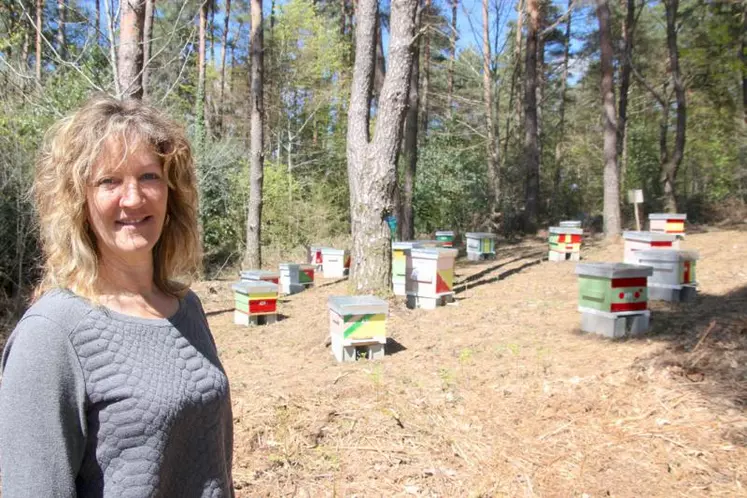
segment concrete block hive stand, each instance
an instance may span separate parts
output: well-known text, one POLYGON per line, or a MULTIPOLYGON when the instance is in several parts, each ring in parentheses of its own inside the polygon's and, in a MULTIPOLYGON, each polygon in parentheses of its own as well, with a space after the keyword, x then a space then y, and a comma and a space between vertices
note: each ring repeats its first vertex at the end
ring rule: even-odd
POLYGON ((240 325, 258 325, 275 323, 277 318, 277 309, 278 285, 268 282, 257 280, 247 280, 232 284, 232 289, 234 293, 235 310, 234 313, 234 323, 240 325))
POLYGON ((631 231, 627 231, 623 233, 624 243, 624 262, 630 264, 635 264, 636 259, 633 255, 634 252, 642 250, 679 250, 680 246, 680 242, 676 235, 657 232, 631 231))
POLYGON ((699 256, 695 251, 659 250, 634 251, 633 255, 637 264, 653 267, 653 274, 648 279, 648 295, 650 300, 661 300, 673 302, 689 302, 694 300, 697 294, 696 265, 699 256))
POLYGON ((330 332, 332 352, 338 362, 348 362, 360 359, 382 359, 385 353, 386 335, 386 320, 388 313, 388 302, 373 296, 365 295, 363 296, 332 296, 328 298, 328 305, 330 321, 330 332))
POLYGON ((652 267, 619 263, 580 263, 575 267, 578 276, 579 296, 578 309, 582 314, 581 327, 583 331, 602 335, 611 338, 619 338, 628 335, 637 335, 648 331, 650 313, 648 306, 647 279, 653 272, 652 267))
POLYGON ((491 259, 495 259, 495 243, 496 237, 493 233, 473 232, 467 232, 466 235, 467 256, 469 260, 476 261, 491 259))
POLYGON ((582 228, 560 227, 550 227, 549 232, 549 250, 548 257, 549 261, 564 261, 569 260, 576 261, 580 261, 580 250, 583 232, 582 228))
POLYGON ((458 253, 457 249, 435 248, 413 248, 411 252, 412 262, 412 270, 406 281, 407 307, 412 308, 434 309, 438 306, 454 300, 453 283, 455 261, 458 253))

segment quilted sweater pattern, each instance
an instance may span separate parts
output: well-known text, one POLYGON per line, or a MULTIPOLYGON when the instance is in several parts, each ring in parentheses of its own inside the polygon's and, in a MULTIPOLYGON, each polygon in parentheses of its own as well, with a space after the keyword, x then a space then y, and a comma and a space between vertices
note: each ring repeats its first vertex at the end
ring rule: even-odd
MULTIPOLYGON (((83 451, 74 481, 78 497, 194 497, 215 498, 231 496, 232 420, 228 380, 222 367, 199 299, 191 292, 181 301, 179 311, 169 319, 157 320, 132 317, 91 305, 86 301, 67 292, 58 291, 47 295, 34 305, 25 316, 41 315, 60 327, 56 331, 22 330, 26 333, 65 333, 77 359, 84 389, 83 413, 74 415, 85 421, 83 451)), ((14 351, 12 336, 8 346, 11 356, 14 351)))

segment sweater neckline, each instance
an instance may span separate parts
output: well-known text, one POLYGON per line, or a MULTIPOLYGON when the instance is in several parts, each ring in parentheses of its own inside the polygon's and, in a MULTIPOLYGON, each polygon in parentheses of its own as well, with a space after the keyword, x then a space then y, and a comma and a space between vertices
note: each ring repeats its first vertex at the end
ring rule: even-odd
POLYGON ((104 305, 96 304, 85 298, 76 294, 67 288, 66 292, 85 303, 92 311, 97 311, 104 314, 109 318, 114 319, 120 322, 160 327, 173 326, 181 320, 187 312, 188 307, 186 301, 186 297, 182 297, 178 299, 178 309, 171 316, 163 318, 148 318, 131 315, 114 310, 104 305))

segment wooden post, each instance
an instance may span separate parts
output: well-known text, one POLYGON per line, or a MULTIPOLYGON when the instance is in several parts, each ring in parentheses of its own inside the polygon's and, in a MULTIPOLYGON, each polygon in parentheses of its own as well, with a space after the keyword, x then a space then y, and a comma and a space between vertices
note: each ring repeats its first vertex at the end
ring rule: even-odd
POLYGON ((639 210, 638 205, 643 203, 643 191, 639 189, 633 190, 628 190, 628 202, 634 204, 634 209, 636 224, 636 230, 641 232, 641 227, 639 210))

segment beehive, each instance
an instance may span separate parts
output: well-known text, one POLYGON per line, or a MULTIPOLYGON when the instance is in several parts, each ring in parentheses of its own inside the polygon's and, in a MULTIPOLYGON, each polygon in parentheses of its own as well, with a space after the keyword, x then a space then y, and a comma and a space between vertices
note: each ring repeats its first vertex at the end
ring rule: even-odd
POLYGON ((582 315, 581 326, 582 330, 614 338, 622 337, 629 334, 639 334, 648 330, 650 313, 648 307, 647 279, 653 272, 652 267, 619 263, 578 263, 576 267, 579 288, 578 309, 582 315))
POLYGON ((322 248, 322 258, 323 264, 322 270, 324 278, 342 278, 346 276, 348 272, 350 263, 350 256, 348 250, 329 248, 322 248))
POLYGON ((559 223, 559 227, 564 228, 581 228, 581 221, 575 220, 568 220, 564 221, 560 221, 559 223))
POLYGON ((548 259, 551 261, 565 261, 567 260, 580 261, 580 249, 582 241, 583 230, 581 228, 559 227, 550 227, 549 232, 549 248, 548 259))
POLYGON ((310 246, 308 254, 308 264, 315 265, 316 271, 322 271, 323 259, 322 254, 323 246, 310 246))
POLYGON ((699 256, 695 251, 669 250, 645 250, 632 253, 638 265, 639 264, 653 267, 653 274, 648 280, 648 295, 650 300, 660 300, 677 302, 682 301, 686 302, 694 300, 697 294, 696 265, 699 256))
POLYGON ((427 248, 443 248, 445 242, 441 240, 437 240, 433 239, 434 240, 417 240, 416 242, 418 243, 420 247, 427 248))
POLYGON ((421 247, 419 242, 415 241, 405 241, 401 242, 392 242, 392 279, 393 291, 395 295, 402 296, 406 296, 406 282, 408 273, 412 268, 411 248, 421 247))
POLYGON ((232 285, 234 296, 235 309, 234 314, 234 323, 241 325, 248 325, 252 324, 256 325, 273 323, 276 321, 278 290, 278 285, 269 282, 258 280, 243 280, 232 285))
POLYGON ((300 265, 291 263, 282 263, 279 265, 280 285, 280 290, 283 295, 290 295, 303 291, 304 287, 300 282, 300 265))
POLYGON ((680 246, 679 240, 676 235, 656 232, 647 232, 627 231, 623 233, 624 243, 624 263, 635 264, 636 260, 633 255, 634 252, 642 250, 673 250, 679 250, 680 246))
POLYGON ((330 332, 332 352, 338 362, 355 361, 362 358, 371 359, 380 359, 384 357, 386 340, 386 320, 388 312, 388 302, 371 295, 363 296, 333 296, 328 298, 328 305, 330 321, 330 332))
POLYGON ((466 238, 467 256, 469 260, 477 261, 487 259, 495 259, 495 243, 496 237, 493 233, 475 232, 466 232, 466 238))
POLYGON ((682 237, 685 235, 685 223, 687 218, 686 214, 653 213, 652 213, 648 216, 649 222, 649 230, 652 232, 661 232, 676 235, 682 237))
POLYGON ((458 253, 457 249, 435 248, 411 248, 412 270, 408 276, 406 283, 407 305, 411 308, 419 307, 429 309, 433 309, 440 305, 453 301, 454 292, 453 287, 454 270, 455 262, 458 253))
POLYGON ((279 286, 280 273, 275 271, 259 270, 248 270, 246 271, 241 271, 241 280, 259 280, 273 283, 279 286))
POLYGON ((452 231, 436 231, 435 236, 436 240, 442 243, 444 247, 449 248, 453 247, 455 238, 455 233, 452 231))
POLYGON ((302 286, 309 287, 314 285, 315 271, 316 265, 310 264, 303 264, 299 266, 299 275, 298 273, 299 282, 302 286))

